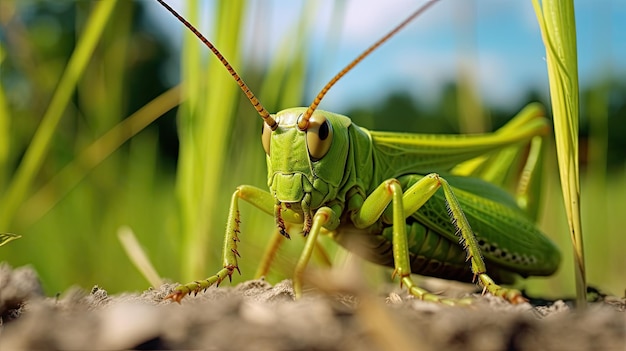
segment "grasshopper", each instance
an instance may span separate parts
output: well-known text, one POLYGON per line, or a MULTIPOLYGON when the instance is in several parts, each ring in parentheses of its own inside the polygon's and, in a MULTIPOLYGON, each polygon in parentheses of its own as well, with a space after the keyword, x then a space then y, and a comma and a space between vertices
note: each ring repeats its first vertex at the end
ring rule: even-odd
MULTIPOLYGON (((423 300, 450 303, 456 302, 424 290, 414 283, 411 273, 478 283, 485 291, 516 304, 525 300, 519 291, 498 285, 495 281, 512 282, 515 276, 550 275, 558 268, 560 257, 558 249, 534 224, 536 198, 539 193, 537 177, 541 170, 542 140, 550 128, 540 106, 532 103, 504 126, 492 133, 464 135, 433 135, 370 131, 354 124, 348 117, 316 109, 323 97, 338 80, 374 50, 434 3, 430 2, 416 11, 337 74, 320 92, 309 107, 290 108, 274 114, 268 112, 213 44, 162 0, 156 0, 187 27, 215 54, 239 85, 263 120, 262 144, 266 154, 269 191, 246 185, 239 186, 232 195, 223 247, 223 268, 211 277, 176 287, 166 298, 179 302, 187 295, 204 290, 238 271, 239 201, 244 200, 275 218, 277 229, 275 238, 290 237, 286 229, 288 224, 302 224, 302 233, 306 240, 303 251, 296 265, 293 282, 296 298, 302 296, 302 276, 321 233, 328 234, 341 245, 370 261, 395 268, 391 277, 398 277, 409 293, 423 300), (502 188, 508 172, 517 164, 523 166, 514 196, 502 188)), ((269 265, 277 247, 270 248, 262 264, 269 265)))

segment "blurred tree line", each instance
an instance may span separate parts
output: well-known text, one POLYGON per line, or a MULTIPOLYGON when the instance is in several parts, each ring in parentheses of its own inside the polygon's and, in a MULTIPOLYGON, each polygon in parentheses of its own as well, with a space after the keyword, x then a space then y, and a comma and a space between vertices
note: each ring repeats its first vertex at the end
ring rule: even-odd
MULTIPOLYGON (((54 2, 46 1, 30 3, 21 16, 22 22, 19 27, 7 21, 8 2, 4 1, 0 6, 1 41, 5 51, 0 70, 0 78, 9 103, 20 117, 19 123, 11 123, 11 133, 19 136, 14 138, 18 143, 11 146, 10 169, 14 169, 28 144, 33 129, 37 125, 57 81, 76 43, 75 22, 76 12, 89 6, 89 2, 54 2), (32 68, 44 64, 49 68, 44 76, 32 68)), ((174 47, 163 38, 163 27, 148 17, 142 2, 130 3, 120 5, 127 7, 126 12, 132 16, 130 32, 132 43, 126 57, 119 58, 130 74, 124 76, 126 89, 123 93, 123 111, 119 111, 121 116, 127 116, 164 91, 172 82, 167 82, 165 70, 177 64, 173 51, 174 47)), ((345 111, 335 111, 349 116, 358 124, 374 130, 413 131, 420 133, 458 133, 458 88, 456 82, 448 82, 442 86, 438 101, 418 101, 405 91, 390 91, 379 105, 365 109, 355 106, 345 111)), ((589 134, 591 106, 600 94, 606 94, 608 109, 604 136, 607 150, 606 161, 609 168, 623 166, 626 154, 626 77, 609 77, 608 79, 583 86, 581 93, 581 159, 583 166, 587 157, 585 150, 587 138, 589 134)), ((159 154, 175 170, 178 147, 174 110, 147 128, 158 130, 159 139, 159 154)), ((508 108, 484 106, 493 130, 502 125, 526 103, 508 108)), ((85 130, 74 125, 65 125, 62 129, 69 148, 73 141, 82 137, 76 134, 85 130)), ((538 101, 548 107, 548 97, 529 86, 529 90, 521 101, 538 101)), ((96 136, 111 127, 110 123, 101 125, 95 124, 91 121, 82 121, 90 126, 86 130, 96 136)), ((252 82, 264 72, 246 72, 252 82)), ((76 108, 80 108, 80 96, 76 95, 74 99, 76 108)), ((63 156, 62 144, 57 144, 58 156, 63 156)))

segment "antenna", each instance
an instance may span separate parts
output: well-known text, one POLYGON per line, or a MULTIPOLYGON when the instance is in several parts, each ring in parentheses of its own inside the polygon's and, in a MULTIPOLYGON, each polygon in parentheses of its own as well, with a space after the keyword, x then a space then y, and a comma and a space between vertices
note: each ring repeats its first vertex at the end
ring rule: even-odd
POLYGON ((334 84, 367 56, 394 35, 415 18, 425 11, 438 0, 431 0, 415 11, 402 22, 380 39, 372 45, 351 62, 329 81, 318 94, 298 122, 298 128, 301 130, 305 130, 308 128, 309 120, 323 98, 334 84))
POLYGON ((215 55, 225 67, 237 83, 246 96, 267 125, 271 130, 275 130, 278 125, 274 119, 251 91, 240 76, 236 72, 215 46, 205 37, 191 24, 166 3, 162 0, 156 0, 197 36, 215 55))

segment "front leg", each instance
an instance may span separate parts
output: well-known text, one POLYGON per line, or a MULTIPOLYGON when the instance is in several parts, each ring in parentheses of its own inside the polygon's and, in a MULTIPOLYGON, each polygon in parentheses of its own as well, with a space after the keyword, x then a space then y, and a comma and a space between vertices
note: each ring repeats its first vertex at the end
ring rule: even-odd
POLYGON ((357 228, 364 228, 375 223, 380 218, 388 205, 392 204, 391 218, 383 218, 388 222, 393 224, 393 241, 394 271, 393 276, 399 276, 402 285, 406 285, 410 293, 423 300, 447 303, 458 303, 458 301, 442 298, 416 286, 411 277, 410 265, 406 229, 406 218, 415 212, 427 201, 432 197, 439 188, 443 188, 444 193, 452 220, 458 230, 456 234, 460 237, 460 243, 467 252, 467 260, 470 261, 472 270, 485 290, 496 296, 500 296, 514 303, 523 301, 520 291, 499 287, 486 273, 486 268, 474 235, 451 188, 445 180, 436 174, 429 174, 403 192, 399 182, 395 179, 391 179, 384 182, 366 198, 361 207, 355 210, 352 215, 352 220, 357 228))
MULTIPOLYGON (((208 278, 191 282, 184 285, 177 286, 166 298, 174 301, 179 302, 187 295, 192 293, 196 294, 201 291, 215 284, 219 285, 227 276, 230 280, 234 271, 239 271, 238 263, 239 253, 237 250, 237 243, 239 242, 240 224, 240 218, 238 204, 240 198, 270 215, 274 214, 274 205, 275 201, 272 196, 268 192, 252 186, 242 185, 232 194, 226 231, 224 239, 222 255, 223 261, 223 268, 214 275, 208 278)), ((287 220, 295 223, 303 221, 298 214, 292 211, 286 211, 282 216, 287 220)))
POLYGON ((301 255, 296 265, 293 280, 294 291, 296 298, 300 298, 302 295, 302 275, 310 259, 312 254, 316 247, 319 234, 323 228, 330 230, 335 229, 339 224, 339 218, 337 215, 337 209, 332 209, 329 207, 322 207, 317 210, 313 216, 311 229, 306 238, 306 242, 301 255))

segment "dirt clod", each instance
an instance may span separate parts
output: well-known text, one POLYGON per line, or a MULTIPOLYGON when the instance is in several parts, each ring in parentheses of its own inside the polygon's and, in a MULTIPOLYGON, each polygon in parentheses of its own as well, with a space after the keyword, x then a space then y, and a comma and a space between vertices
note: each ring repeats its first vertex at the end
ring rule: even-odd
POLYGON ((7 263, 0 263, 0 326, 4 323, 9 322, 17 318, 21 315, 24 305, 27 300, 32 300, 43 297, 43 290, 36 273, 31 267, 23 267, 13 270, 7 263))

